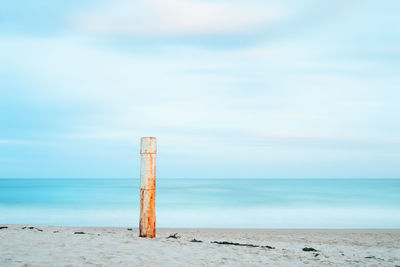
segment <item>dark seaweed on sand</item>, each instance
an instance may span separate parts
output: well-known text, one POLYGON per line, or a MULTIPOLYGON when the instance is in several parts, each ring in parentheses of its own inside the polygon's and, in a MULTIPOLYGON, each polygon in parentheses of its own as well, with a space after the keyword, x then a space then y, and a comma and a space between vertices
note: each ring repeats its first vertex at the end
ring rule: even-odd
POLYGON ((250 244, 245 244, 232 242, 224 241, 213 241, 210 243, 214 243, 224 245, 232 245, 237 246, 254 247, 258 247, 262 248, 275 249, 275 247, 269 246, 268 245, 262 246, 250 244))

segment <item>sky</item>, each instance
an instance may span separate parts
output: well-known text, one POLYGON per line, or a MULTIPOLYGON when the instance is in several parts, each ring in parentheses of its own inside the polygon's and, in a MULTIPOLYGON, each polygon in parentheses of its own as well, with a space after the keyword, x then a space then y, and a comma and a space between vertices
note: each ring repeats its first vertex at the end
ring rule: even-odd
POLYGON ((64 1, 42 0, 2 1, 0 9, 0 178, 137 178, 139 174, 139 144, 141 136, 153 136, 158 138, 157 177, 162 178, 400 178, 400 28, 400 1, 343 0, 331 1, 302 0, 208 0, 76 0, 64 1))

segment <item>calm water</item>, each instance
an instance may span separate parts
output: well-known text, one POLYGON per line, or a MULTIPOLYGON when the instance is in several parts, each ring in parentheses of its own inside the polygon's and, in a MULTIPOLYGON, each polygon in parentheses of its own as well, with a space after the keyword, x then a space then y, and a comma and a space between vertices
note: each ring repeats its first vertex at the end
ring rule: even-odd
MULTIPOLYGON (((354 179, 204 179, 158 179, 156 204, 157 208, 157 226, 162 227, 224 227, 247 228, 400 228, 400 179, 370 179, 366 180, 354 179)), ((133 179, 0 179, 0 224, 34 224, 88 226, 137 226, 139 213, 139 180, 133 179)))

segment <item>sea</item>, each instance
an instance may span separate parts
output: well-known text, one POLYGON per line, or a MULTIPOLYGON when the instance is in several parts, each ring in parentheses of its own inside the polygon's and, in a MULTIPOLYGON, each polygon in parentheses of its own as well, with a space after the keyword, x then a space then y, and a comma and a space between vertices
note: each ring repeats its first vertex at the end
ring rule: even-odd
MULTIPOLYGON (((157 227, 170 228, 300 228, 323 229, 338 228, 342 229, 357 228, 400 228, 400 179, 186 179, 167 179, 157 178, 156 205, 157 227)), ((0 224, 15 224, 32 225, 137 227, 139 222, 139 179, 0 179, 0 224)))

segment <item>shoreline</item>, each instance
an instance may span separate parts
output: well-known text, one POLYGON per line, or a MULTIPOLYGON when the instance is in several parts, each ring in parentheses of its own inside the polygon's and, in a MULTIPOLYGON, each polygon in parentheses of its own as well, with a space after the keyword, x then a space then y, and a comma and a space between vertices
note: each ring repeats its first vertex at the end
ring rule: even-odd
POLYGON ((280 266, 306 265, 313 266, 400 266, 400 229, 268 229, 176 228, 157 228, 157 237, 153 239, 138 237, 138 228, 112 227, 39 226, 29 225, 1 224, 0 227, 7 227, 0 230, 0 266, 79 266, 86 265, 109 266, 245 266, 275 265, 280 266))
MULTIPOLYGON (((211 228, 203 227, 197 227, 199 228, 191 227, 157 227, 157 230, 164 231, 168 230, 185 231, 222 231, 220 232, 229 231, 267 231, 308 232, 322 231, 325 232, 363 232, 367 233, 374 232, 400 232, 400 228, 236 228, 227 228, 209 227, 211 228)), ((63 225, 34 224, 0 224, 0 227, 4 226, 11 227, 25 227, 29 226, 51 228, 49 227, 62 228, 76 228, 81 229, 85 228, 90 229, 125 229, 129 228, 138 231, 138 227, 128 226, 85 226, 63 225)))

